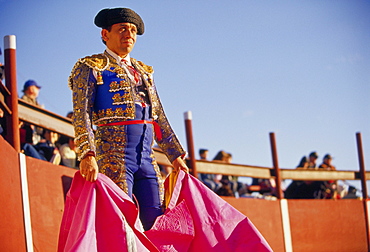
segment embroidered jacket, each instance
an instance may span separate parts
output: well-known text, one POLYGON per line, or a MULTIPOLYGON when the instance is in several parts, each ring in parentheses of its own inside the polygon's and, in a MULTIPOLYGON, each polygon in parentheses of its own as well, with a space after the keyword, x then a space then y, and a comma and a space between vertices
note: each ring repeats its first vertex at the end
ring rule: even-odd
MULTIPOLYGON (((73 92, 73 104, 74 110, 73 119, 73 123, 75 131, 75 142, 79 159, 83 158, 88 151, 95 152, 95 138, 92 125, 106 124, 112 122, 123 121, 134 119, 135 115, 135 105, 136 93, 129 80, 125 69, 118 65, 115 59, 106 52, 106 53, 89 56, 78 60, 72 70, 69 80, 69 85, 73 92)), ((165 114, 155 87, 152 75, 153 71, 152 67, 148 66, 141 62, 131 58, 131 62, 133 66, 139 73, 148 95, 148 100, 151 107, 151 118, 158 123, 162 135, 162 139, 157 141, 160 148, 164 151, 171 162, 180 156, 184 156, 185 152, 178 139, 171 127, 165 114)))

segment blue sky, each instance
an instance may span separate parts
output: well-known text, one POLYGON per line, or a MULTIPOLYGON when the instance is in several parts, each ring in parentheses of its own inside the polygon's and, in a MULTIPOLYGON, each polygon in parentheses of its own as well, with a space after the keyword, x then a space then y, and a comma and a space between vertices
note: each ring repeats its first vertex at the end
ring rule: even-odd
POLYGON ((17 35, 17 75, 19 95, 26 80, 34 78, 42 87, 39 100, 49 110, 65 116, 72 108, 71 93, 67 86, 67 78, 76 60, 87 55, 102 52, 105 48, 100 39, 100 31, 93 23, 94 16, 101 8, 122 6, 132 8, 141 15, 145 23, 145 34, 139 37, 131 56, 153 66, 155 70, 155 80, 168 117, 182 143, 186 145, 183 112, 192 110, 195 148, 209 148, 212 159, 220 149, 232 153, 234 163, 262 166, 272 166, 269 133, 275 131, 278 150, 280 168, 294 168, 302 156, 314 151, 319 153, 319 164, 326 152, 334 156, 333 163, 339 170, 359 170, 355 133, 361 131, 365 156, 365 164, 370 165, 370 106, 368 101, 370 92, 370 1, 329 1, 325 0, 305 1, 198 0, 178 1, 105 1, 0 0, 0 11, 1 21, 0 36, 17 35))

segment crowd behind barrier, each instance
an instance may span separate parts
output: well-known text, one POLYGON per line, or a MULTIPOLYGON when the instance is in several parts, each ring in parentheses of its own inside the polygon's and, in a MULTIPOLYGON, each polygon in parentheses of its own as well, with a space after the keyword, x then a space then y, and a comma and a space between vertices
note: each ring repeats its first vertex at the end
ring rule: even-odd
MULTIPOLYGON (((263 178, 253 177, 250 184, 245 183, 236 176, 228 175, 205 173, 199 173, 198 178, 208 187, 220 196, 243 197, 261 198, 268 199, 276 199, 276 182, 272 177, 268 178, 263 178)), ((357 189, 346 181, 339 182, 333 179, 331 180, 316 181, 312 180, 293 180, 284 190, 284 197, 288 199, 356 199, 360 198, 357 194, 357 189)), ((332 158, 331 154, 326 154, 323 158, 322 163, 318 166, 316 162, 319 156, 316 152, 311 152, 308 157, 304 156, 301 160, 296 168, 298 170, 327 171, 336 171, 336 167, 331 164, 332 158)), ((219 163, 231 164, 231 154, 221 150, 212 161, 216 165, 219 163)), ((208 157, 208 149, 199 149, 200 160, 207 161, 208 157)))
MULTIPOLYGON (((27 89, 34 86, 37 91, 41 88, 35 81, 29 80, 24 85, 24 96, 19 100, 20 114, 20 129, 21 151, 28 156, 52 162, 53 164, 62 165, 77 169, 79 164, 76 155, 74 143, 74 139, 71 135, 71 122, 72 112, 69 112, 65 117, 56 115, 44 109, 37 101, 37 95, 32 99, 25 99, 27 89), (63 120, 64 126, 57 129, 53 126, 58 125, 59 120, 63 120), (36 113, 31 116, 32 111, 36 113), (69 130, 63 131, 68 128, 69 124, 69 130)), ((208 161, 208 149, 201 149, 199 152, 199 161, 211 162, 215 167, 221 164, 226 165, 221 169, 207 173, 200 172, 197 177, 208 187, 216 193, 221 196, 274 199, 276 199, 276 184, 270 170, 267 177, 258 177, 258 173, 247 174, 242 171, 237 175, 232 175, 228 174, 229 165, 232 165, 232 155, 222 150, 218 152, 212 161, 208 161), (247 184, 238 178, 244 178, 246 177, 251 178, 251 183, 247 184)), ((284 190, 284 197, 288 199, 337 199, 360 198, 358 194, 359 190, 345 180, 333 179, 315 181, 310 178, 305 178, 309 180, 293 180, 284 190)), ((316 163, 318 156, 317 152, 312 152, 307 157, 303 156, 296 168, 297 171, 336 171, 336 169, 331 163, 332 158, 330 154, 325 155, 322 163, 318 166, 316 163)), ((165 178, 172 168, 170 164, 159 161, 163 178, 165 178)), ((6 135, 4 111, 0 106, 0 116, 1 134, 6 135)))
MULTIPOLYGON (((37 101, 38 94, 41 88, 34 80, 28 80, 24 85, 22 98, 18 100, 20 111, 19 115, 20 127, 21 151, 27 155, 36 158, 52 162, 53 164, 62 165, 77 169, 79 164, 75 150, 73 134, 71 123, 72 112, 69 112, 65 117, 54 114, 46 110, 37 101), (35 112, 32 117, 32 111, 35 112)), ((275 180, 270 171, 268 176, 259 177, 258 174, 253 172, 248 176, 242 171, 237 175, 229 175, 226 166, 220 170, 218 169, 210 173, 206 173, 200 172, 197 177, 208 187, 220 196, 241 197, 247 197, 271 199, 276 199, 276 185, 275 180), (251 178, 251 183, 246 183, 238 177, 243 178, 247 177, 251 178)), ((284 197, 288 199, 334 199, 359 198, 358 193, 359 190, 345 180, 334 179, 314 181, 312 177, 305 180, 301 180, 293 179, 291 183, 284 189, 284 197)), ((315 152, 311 152, 308 157, 304 156, 296 167, 296 170, 305 171, 336 171, 336 169, 331 163, 332 158, 330 154, 325 155, 322 163, 318 166, 316 163, 319 155, 315 152)), ((199 152, 200 161, 212 162, 214 167, 220 164, 227 164, 232 165, 232 155, 222 150, 218 152, 212 161, 208 161, 208 149, 201 149, 199 152)), ((5 119, 6 109, 4 98, 2 94, 0 101, 0 134, 6 135, 5 119)), ((162 170, 163 179, 171 171, 171 164, 158 162, 162 170)), ((3 84, 1 84, 3 90, 3 84)))

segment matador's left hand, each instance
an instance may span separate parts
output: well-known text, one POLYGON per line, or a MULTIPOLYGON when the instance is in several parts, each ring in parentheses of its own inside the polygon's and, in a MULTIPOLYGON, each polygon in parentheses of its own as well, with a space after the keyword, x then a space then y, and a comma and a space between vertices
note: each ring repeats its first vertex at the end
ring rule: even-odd
POLYGON ((179 157, 173 161, 172 164, 174 168, 174 171, 182 170, 187 173, 189 173, 189 169, 182 158, 183 157, 179 157))

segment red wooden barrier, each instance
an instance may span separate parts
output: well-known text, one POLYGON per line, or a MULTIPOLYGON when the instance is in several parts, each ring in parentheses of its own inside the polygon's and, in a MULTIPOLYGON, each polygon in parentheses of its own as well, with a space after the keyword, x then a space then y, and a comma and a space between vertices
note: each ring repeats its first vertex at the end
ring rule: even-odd
POLYGON ((18 152, 15 151, 13 147, 0 136, 0 170, 1 168, 0 184, 0 251, 26 251, 25 231, 24 227, 22 202, 21 193, 21 187, 18 156, 18 152))
POLYGON ((365 218, 362 201, 358 200, 349 200, 288 200, 289 213, 293 247, 294 251, 316 252, 321 251, 368 251, 367 244, 365 218))
MULTIPOLYGON (((293 251, 367 251, 366 226, 363 204, 362 200, 288 200, 288 208, 293 251)), ((64 207, 64 197, 70 182, 76 170, 61 166, 56 166, 44 161, 26 157, 28 184, 30 199, 30 206, 34 251, 56 251, 60 223, 64 207)), ((19 169, 18 154, 0 135, 0 167, 3 173, 0 179, 0 202, 1 206, 0 211, 0 251, 26 251, 25 233, 24 229, 19 169)), ((248 217, 267 240, 274 251, 285 251, 280 204, 279 200, 274 201, 259 199, 237 198, 225 197, 223 198, 248 217)))
POLYGON ((31 215, 31 219, 33 234, 34 251, 56 251, 57 247, 58 237, 61 220, 64 209, 65 195, 68 190, 73 177, 77 170, 62 166, 57 166, 45 161, 40 160, 29 157, 26 157, 28 183, 29 187, 29 191, 31 215))
POLYGON ((280 206, 279 201, 275 201, 259 199, 242 198, 226 197, 222 198, 232 205, 242 213, 246 215, 252 222, 264 237, 274 251, 284 251, 284 241, 282 225, 280 206))

